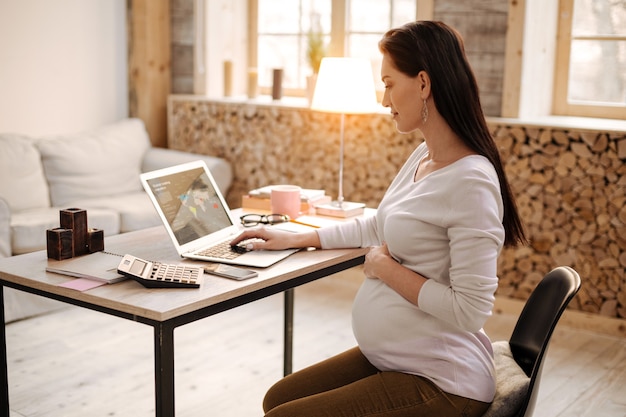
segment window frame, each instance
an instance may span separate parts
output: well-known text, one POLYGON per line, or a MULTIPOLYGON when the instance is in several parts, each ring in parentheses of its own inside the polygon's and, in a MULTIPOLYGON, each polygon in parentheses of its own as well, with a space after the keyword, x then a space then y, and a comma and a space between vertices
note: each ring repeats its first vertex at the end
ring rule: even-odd
POLYGON ((568 101, 569 71, 570 63, 571 45, 573 41, 578 39, 599 40, 626 40, 626 36, 595 36, 573 37, 572 32, 574 5, 575 0, 560 0, 559 5, 555 63, 554 70, 554 84, 552 114, 559 116, 572 116, 622 119, 626 119, 626 105, 612 105, 573 103, 568 101))
MULTIPOLYGON (((327 47, 327 56, 345 56, 347 38, 351 32, 347 29, 348 21, 347 16, 350 0, 331 0, 331 22, 330 41, 327 47)), ((258 0, 247 0, 248 6, 248 50, 247 59, 251 67, 256 67, 258 63, 258 43, 257 39, 258 35, 258 0)), ((416 19, 428 20, 433 18, 434 8, 434 0, 414 0, 416 4, 416 19)), ((306 89, 284 88, 283 92, 285 96, 303 97, 306 93, 306 89)), ((264 95, 271 94, 271 87, 259 84, 259 93, 264 95)))

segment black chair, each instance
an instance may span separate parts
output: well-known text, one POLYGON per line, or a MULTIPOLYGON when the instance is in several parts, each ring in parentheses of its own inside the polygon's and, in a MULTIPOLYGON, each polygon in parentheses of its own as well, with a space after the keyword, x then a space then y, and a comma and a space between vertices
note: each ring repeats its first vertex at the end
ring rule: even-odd
POLYGON ((492 407, 498 410, 488 410, 486 415, 518 417, 531 417, 535 408, 545 356, 553 331, 563 312, 571 300, 580 289, 581 281, 577 272, 570 267, 560 266, 548 273, 535 288, 526 302, 506 347, 497 346, 501 351, 496 350, 496 345, 507 342, 494 342, 497 377, 499 370, 501 375, 497 382, 498 391, 492 407), (524 385, 513 394, 510 387, 504 390, 499 389, 502 383, 508 384, 517 376, 523 380, 524 385), (508 356, 503 362, 503 356, 508 356))

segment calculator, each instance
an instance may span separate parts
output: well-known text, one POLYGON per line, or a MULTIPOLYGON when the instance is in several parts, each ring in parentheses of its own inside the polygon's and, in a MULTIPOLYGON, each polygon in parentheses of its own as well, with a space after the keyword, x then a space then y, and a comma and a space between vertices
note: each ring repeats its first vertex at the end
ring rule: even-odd
POLYGON ((202 268, 182 265, 147 261, 128 254, 125 254, 117 268, 118 273, 133 279, 148 288, 199 288, 200 284, 200 280, 204 272, 202 268))

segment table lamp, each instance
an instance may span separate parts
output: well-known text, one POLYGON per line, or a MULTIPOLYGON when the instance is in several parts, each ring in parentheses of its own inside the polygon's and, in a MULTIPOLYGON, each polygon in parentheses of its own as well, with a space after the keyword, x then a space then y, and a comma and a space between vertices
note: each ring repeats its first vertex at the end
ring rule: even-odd
POLYGON ((317 206, 318 213, 338 217, 345 217, 362 212, 364 204, 344 201, 343 190, 344 129, 345 114, 364 114, 376 112, 377 102, 371 65, 368 59, 341 57, 324 57, 321 63, 311 104, 311 110, 341 114, 340 131, 340 157, 338 199, 328 204, 317 206))

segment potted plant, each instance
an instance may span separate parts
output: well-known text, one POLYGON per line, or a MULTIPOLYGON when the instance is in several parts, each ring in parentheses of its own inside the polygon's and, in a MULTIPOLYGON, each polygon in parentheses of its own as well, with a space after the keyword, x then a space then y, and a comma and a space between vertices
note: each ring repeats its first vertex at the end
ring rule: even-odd
POLYGON ((311 28, 308 33, 307 40, 307 61, 312 71, 311 75, 307 76, 307 97, 309 101, 309 105, 311 103, 315 87, 317 77, 322 59, 325 55, 326 51, 324 43, 324 38, 319 20, 320 18, 319 14, 315 13, 311 16, 311 28))
POLYGON ((307 55, 307 59, 310 66, 312 70, 314 75, 318 74, 322 58, 324 57, 325 53, 325 49, 323 35, 319 30, 315 31, 311 29, 308 34, 307 55))

